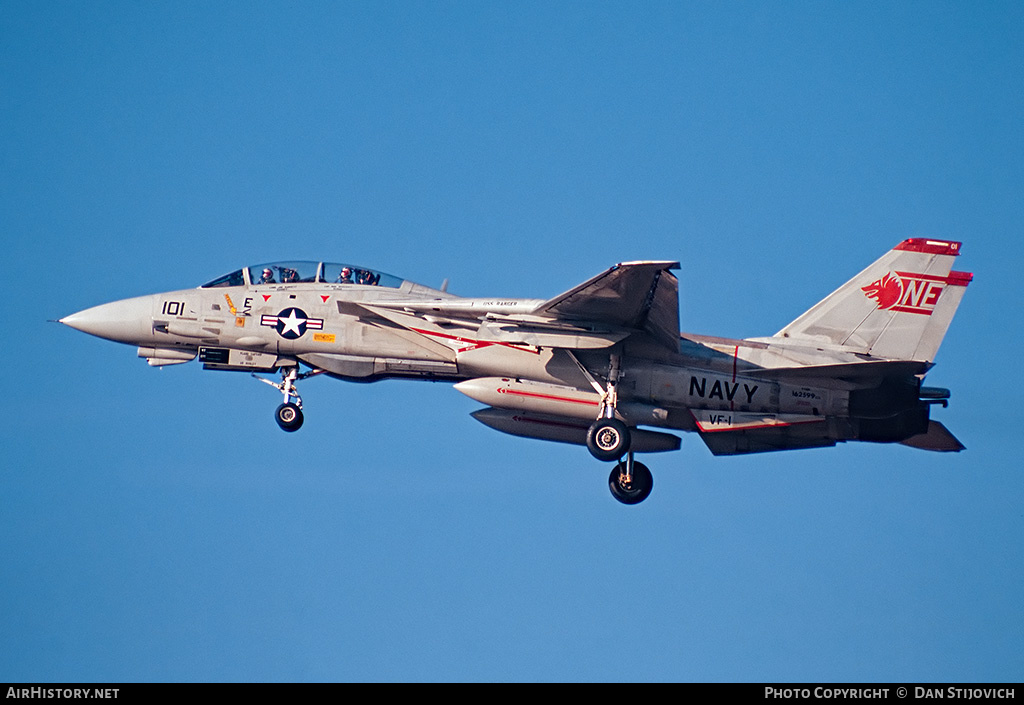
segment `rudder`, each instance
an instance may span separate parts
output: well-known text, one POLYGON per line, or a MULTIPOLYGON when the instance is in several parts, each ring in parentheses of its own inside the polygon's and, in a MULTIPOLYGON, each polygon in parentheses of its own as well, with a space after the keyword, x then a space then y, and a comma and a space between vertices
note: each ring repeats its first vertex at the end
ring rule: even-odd
POLYGON ((913 238, 902 242, 816 305, 778 332, 774 337, 807 342, 826 342, 887 359, 932 361, 972 277, 970 273, 950 271, 961 247, 960 242, 913 238))

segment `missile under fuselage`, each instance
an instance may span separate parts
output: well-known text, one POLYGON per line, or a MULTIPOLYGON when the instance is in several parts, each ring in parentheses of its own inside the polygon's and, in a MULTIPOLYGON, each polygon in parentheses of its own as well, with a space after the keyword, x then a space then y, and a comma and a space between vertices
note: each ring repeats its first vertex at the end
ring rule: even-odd
MULTIPOLYGON (((472 412, 472 417, 491 428, 515 436, 582 445, 586 445, 586 437, 590 422, 578 419, 505 409, 500 409, 491 407, 472 412)), ((631 450, 639 453, 671 451, 680 449, 681 439, 671 434, 641 429, 631 429, 631 450)))
MULTIPOLYGON (((473 412, 473 417, 491 428, 513 435, 576 444, 585 445, 588 428, 599 417, 601 398, 596 391, 511 378, 490 377, 467 380, 454 385, 456 389, 473 399, 492 407, 473 412)), ((631 428, 632 449, 637 452, 658 452, 680 449, 680 438, 671 434, 631 428)), ((661 425, 667 416, 666 412, 653 406, 631 402, 619 403, 618 412, 629 425, 661 425)))
MULTIPOLYGON (((583 390, 572 387, 512 378, 486 377, 467 380, 454 385, 456 389, 475 400, 496 408, 524 411, 561 417, 593 421, 599 417, 601 397, 595 390, 583 390)), ((665 410, 648 404, 625 401, 621 401, 617 406, 618 415, 629 425, 647 425, 664 426, 669 413, 665 410)))

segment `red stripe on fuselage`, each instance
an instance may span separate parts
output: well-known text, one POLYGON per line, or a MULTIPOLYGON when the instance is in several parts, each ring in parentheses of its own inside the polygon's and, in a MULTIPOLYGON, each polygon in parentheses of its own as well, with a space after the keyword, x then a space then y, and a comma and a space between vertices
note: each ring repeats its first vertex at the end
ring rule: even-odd
POLYGON ((581 404, 595 406, 599 406, 600 402, 538 393, 534 392, 529 392, 498 387, 496 390, 499 394, 505 394, 563 402, 581 404))
POLYGON ((483 341, 475 339, 471 339, 422 329, 410 328, 413 331, 425 336, 440 338, 466 344, 469 345, 462 352, 470 350, 480 349, 496 345, 538 355, 540 354, 539 349, 530 349, 519 344, 496 341, 483 341))
POLYGON ((777 428, 814 423, 819 423, 826 420, 823 416, 822 418, 787 422, 774 422, 762 424, 751 425, 729 426, 722 428, 705 428, 701 421, 694 419, 699 431, 703 433, 739 432, 751 430, 759 430, 777 428))

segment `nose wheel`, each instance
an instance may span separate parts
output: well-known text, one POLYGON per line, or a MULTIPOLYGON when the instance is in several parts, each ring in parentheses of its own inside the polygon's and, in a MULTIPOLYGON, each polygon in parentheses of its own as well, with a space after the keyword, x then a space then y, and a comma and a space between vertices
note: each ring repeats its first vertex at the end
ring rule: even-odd
POLYGON ((299 429, 303 423, 304 419, 301 409, 297 404, 289 402, 278 406, 275 413, 275 419, 280 428, 287 432, 293 432, 299 429))
POLYGON ((278 383, 253 374, 254 378, 279 390, 284 395, 284 403, 278 406, 275 412, 275 420, 281 429, 287 432, 297 431, 302 425, 304 420, 302 409, 302 401, 295 386, 296 381, 320 374, 323 370, 314 370, 300 374, 298 366, 294 365, 281 369, 282 381, 278 383))

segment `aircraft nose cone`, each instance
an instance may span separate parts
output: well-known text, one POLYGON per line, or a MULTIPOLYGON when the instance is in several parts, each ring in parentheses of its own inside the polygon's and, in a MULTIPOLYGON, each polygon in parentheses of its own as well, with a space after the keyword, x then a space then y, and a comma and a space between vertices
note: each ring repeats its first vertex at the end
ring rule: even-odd
POLYGON ((151 331, 152 297, 138 297, 104 304, 80 311, 60 319, 61 323, 80 331, 102 338, 118 342, 136 343, 148 338, 151 331))

